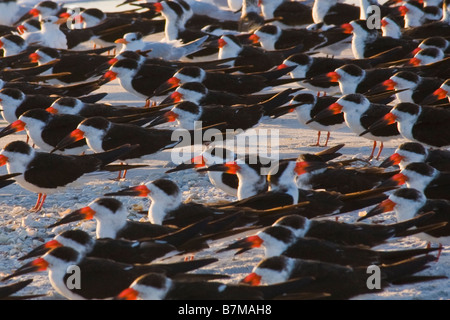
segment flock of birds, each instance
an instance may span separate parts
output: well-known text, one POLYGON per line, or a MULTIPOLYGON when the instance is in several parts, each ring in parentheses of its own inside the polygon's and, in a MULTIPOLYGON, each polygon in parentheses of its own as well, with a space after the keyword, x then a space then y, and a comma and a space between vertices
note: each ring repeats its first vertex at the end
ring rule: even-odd
MULTIPOLYGON (((109 12, 96 8, 70 8, 48 0, 25 9, 14 0, 1 0, 0 5, 0 67, 0 113, 8 125, 0 131, 0 138, 25 130, 28 138, 7 143, 0 152, 0 166, 6 165, 8 174, 0 177, 1 188, 15 183, 39 195, 32 212, 42 211, 47 195, 70 191, 71 186, 96 172, 118 172, 117 180, 126 181, 126 171, 148 166, 157 153, 177 147, 182 141, 172 140, 173 125, 192 136, 212 128, 223 134, 229 129, 246 131, 295 111, 300 123, 318 132, 316 146, 327 147, 315 153, 304 153, 295 158, 279 159, 274 167, 267 168, 268 159, 258 155, 238 156, 235 151, 211 144, 199 155, 168 170, 166 174, 183 170, 206 172, 212 185, 238 200, 207 203, 184 202, 180 186, 165 177, 107 194, 57 220, 49 228, 88 219, 96 219, 96 237, 76 227, 63 232, 19 259, 30 260, 1 281, 46 269, 53 289, 67 299, 182 299, 244 300, 263 299, 349 299, 375 290, 367 287, 367 268, 372 265, 380 267, 381 286, 374 291, 382 292, 386 287, 445 279, 445 275, 418 275, 439 259, 443 245, 449 244, 450 195, 447 191, 450 166, 449 102, 450 94, 450 0, 390 1, 361 0, 359 6, 334 1, 232 0, 221 4, 198 0, 124 1, 137 9, 109 12), (215 258, 191 258, 217 240, 240 238, 219 250, 240 253, 263 247, 265 256, 240 283, 227 283, 228 275, 200 271, 219 260, 215 258), (379 159, 385 141, 402 138, 406 141, 377 167, 367 161, 363 167, 354 159, 340 160, 342 145, 328 147, 329 134, 344 127, 374 143, 369 159, 379 159), (96 91, 117 78, 122 89, 146 103, 141 107, 101 103, 106 94, 96 91), (127 207, 118 199, 125 196, 149 198, 148 222, 129 220, 127 207), (408 236, 420 237, 430 244, 423 248, 385 251, 372 248, 408 236), (394 210, 398 222, 390 224, 359 222, 376 215, 394 210), (370 209, 354 223, 338 222, 337 215, 370 209), (78 266, 81 286, 70 286, 68 268, 78 266), (146 36, 162 33, 165 41, 147 41, 146 36), (343 51, 350 49, 354 58, 341 58, 343 51), (179 256, 178 262, 164 263, 165 258, 179 256), (326 142, 320 145, 321 132, 327 132, 326 142), (375 157, 377 141, 381 146, 375 157)), ((0 286, 0 299, 38 298, 14 294, 31 283, 31 279, 0 286)))

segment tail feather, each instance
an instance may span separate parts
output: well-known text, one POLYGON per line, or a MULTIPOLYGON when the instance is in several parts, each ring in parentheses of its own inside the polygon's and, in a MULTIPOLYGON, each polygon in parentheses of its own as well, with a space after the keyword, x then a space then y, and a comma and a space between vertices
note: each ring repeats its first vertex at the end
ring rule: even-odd
POLYGON ((204 37, 197 39, 181 46, 180 47, 185 49, 185 54, 183 55, 187 56, 192 54, 202 49, 203 49, 202 45, 208 38, 208 36, 204 36, 204 37))
POLYGON ((416 273, 428 268, 428 263, 436 260, 436 257, 430 255, 426 255, 420 257, 408 259, 394 264, 381 266, 382 275, 384 279, 390 282, 407 277, 407 276, 411 276, 416 273))
POLYGON ((100 168, 98 169, 102 169, 110 163, 111 163, 117 160, 126 155, 133 150, 139 146, 136 145, 132 146, 128 144, 105 152, 97 153, 92 154, 87 156, 95 158, 101 162, 100 168))

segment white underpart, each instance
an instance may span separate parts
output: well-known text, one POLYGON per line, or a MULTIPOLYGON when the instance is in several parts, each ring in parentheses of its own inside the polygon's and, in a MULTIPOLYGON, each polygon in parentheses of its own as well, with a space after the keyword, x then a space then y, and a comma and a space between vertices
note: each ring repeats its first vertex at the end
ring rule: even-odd
POLYGON ((117 235, 117 232, 121 230, 125 226, 127 222, 128 212, 125 207, 119 208, 116 212, 112 212, 107 208, 96 203, 96 199, 88 205, 91 209, 95 211, 94 219, 95 219, 97 223, 96 228, 96 238, 110 238, 115 239, 117 235))
POLYGON ((96 153, 104 152, 105 151, 102 146, 102 144, 103 138, 107 130, 105 131, 89 126, 83 125, 85 124, 79 124, 78 129, 84 132, 84 136, 89 147, 92 150, 96 153))
POLYGON ((182 203, 182 196, 181 192, 178 192, 174 195, 167 195, 166 193, 150 183, 146 185, 149 188, 150 192, 148 196, 151 201, 150 207, 148 211, 148 218, 151 223, 161 225, 169 212, 178 208, 182 203))
POLYGON ((406 169, 402 171, 403 174, 409 178, 406 182, 407 187, 415 189, 423 193, 428 184, 438 175, 438 173, 435 169, 432 176, 424 176, 417 173, 417 172, 406 169))
POLYGON ((400 112, 394 109, 394 110, 390 111, 397 117, 397 126, 400 133, 403 137, 411 141, 420 142, 415 139, 412 134, 412 129, 419 115, 412 115, 408 113, 402 112, 400 112))

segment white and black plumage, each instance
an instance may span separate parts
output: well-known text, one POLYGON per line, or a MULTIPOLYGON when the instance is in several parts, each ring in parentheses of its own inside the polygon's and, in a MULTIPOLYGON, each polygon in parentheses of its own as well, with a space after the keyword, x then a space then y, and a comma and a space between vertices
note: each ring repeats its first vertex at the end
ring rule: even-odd
POLYGON ((42 209, 47 194, 51 194, 60 192, 73 185, 85 174, 101 170, 108 164, 117 160, 117 158, 129 152, 133 149, 128 145, 103 153, 94 155, 72 156, 52 154, 35 150, 23 141, 13 141, 5 146, 1 152, 1 165, 7 165, 7 169, 9 173, 23 173, 15 178, 18 184, 22 187, 28 190, 39 194, 38 201, 33 209, 38 211, 42 209))
MULTIPOLYGON (((26 130, 28 138, 31 138, 32 142, 43 151, 48 152, 52 151, 62 138, 77 128, 78 124, 85 118, 75 115, 54 115, 43 109, 32 109, 23 113, 17 120, 1 130, 0 135, 1 137, 24 130, 26 130)), ((82 154, 89 149, 85 140, 81 140, 65 149, 61 150, 62 153, 78 155, 82 154)))
POLYGON ((72 300, 105 299, 114 297, 129 286, 135 279, 144 274, 151 272, 160 272, 165 273, 169 276, 173 276, 197 269, 217 261, 215 258, 170 263, 130 264, 121 263, 106 259, 86 257, 70 247, 60 247, 51 250, 42 257, 25 264, 10 275, 2 279, 3 281, 17 276, 29 273, 48 270, 49 279, 52 286, 57 292, 66 298, 72 300), (70 275, 66 269, 71 266, 76 266, 80 269, 81 282, 85 284, 79 289, 67 285, 67 279, 70 275))
POLYGON ((314 121, 328 118, 330 116, 343 112, 345 122, 350 129, 356 134, 364 136, 368 139, 375 141, 369 159, 373 158, 377 140, 381 143, 377 158, 378 159, 383 148, 383 142, 395 139, 401 138, 398 128, 395 124, 385 127, 378 131, 370 130, 371 136, 362 135, 363 131, 365 134, 368 128, 391 111, 391 106, 380 104, 372 103, 362 94, 355 93, 344 95, 326 109, 322 111, 309 121, 313 122, 314 121))
MULTIPOLYGON (((400 188, 392 193, 388 198, 373 208, 365 215, 358 220, 366 219, 385 212, 395 211, 396 217, 398 221, 404 221, 416 217, 422 216, 432 211, 434 214, 427 222, 435 224, 443 224, 440 228, 419 233, 415 236, 423 240, 444 245, 448 245, 450 237, 449 236, 450 229, 448 224, 450 203, 448 200, 440 199, 427 199, 423 193, 415 189, 407 188, 400 188)), ((417 224, 418 228, 423 227, 423 224, 417 224)))

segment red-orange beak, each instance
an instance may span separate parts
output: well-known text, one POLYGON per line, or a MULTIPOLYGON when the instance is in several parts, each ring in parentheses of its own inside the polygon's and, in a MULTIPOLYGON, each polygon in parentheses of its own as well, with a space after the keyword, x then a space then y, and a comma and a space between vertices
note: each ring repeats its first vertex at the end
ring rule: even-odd
POLYGON ((341 29, 344 31, 342 32, 346 34, 350 34, 352 33, 354 29, 352 25, 350 23, 346 23, 341 25, 341 29))
POLYGON ((49 107, 45 110, 48 112, 52 114, 57 114, 58 112, 58 110, 52 107, 49 107))
POLYGON ((251 34, 253 35, 249 36, 249 40, 252 41, 253 44, 257 44, 259 41, 260 37, 255 34, 251 34))
POLYGON ((416 58, 416 57, 413 58, 409 60, 409 65, 415 66, 419 66, 421 63, 421 59, 416 58))
POLYGON ((380 165, 380 167, 386 168, 394 165, 398 165, 404 158, 404 157, 397 153, 395 153, 390 156, 390 157, 383 161, 380 165))
POLYGON ((114 299, 119 300, 137 300, 137 298, 139 294, 137 291, 131 288, 128 288, 124 290, 114 299))
POLYGON ((341 78, 341 76, 336 72, 330 72, 326 75, 330 80, 332 82, 339 82, 339 81, 341 78))
POLYGON ((241 282, 244 283, 248 284, 252 286, 256 286, 260 285, 261 281, 261 276, 253 272, 252 272, 244 278, 241 282))
POLYGON ((227 46, 227 42, 223 39, 219 39, 218 42, 218 47, 221 48, 223 48, 226 44, 227 46))
POLYGON ((227 167, 228 168, 226 172, 226 173, 233 174, 237 174, 237 172, 242 168, 235 162, 227 162, 229 163, 225 163, 225 167, 227 167))
POLYGON ((343 106, 338 103, 333 103, 333 104, 328 107, 328 108, 332 113, 336 115, 337 114, 341 113, 343 108, 343 106))
POLYGON ((0 166, 1 166, 5 165, 8 161, 9 160, 8 157, 4 156, 5 155, 0 155, 0 166))
POLYGON ((369 211, 367 214, 357 220, 360 221, 366 219, 373 216, 387 212, 393 211, 396 205, 396 203, 389 199, 386 199, 369 211))
POLYGON ((89 220, 93 219, 96 213, 93 209, 88 206, 80 209, 76 210, 71 213, 70 213, 64 217, 54 224, 50 225, 49 228, 52 228, 61 225, 82 220, 89 220))
POLYGON ((108 79, 110 81, 112 81, 116 79, 117 77, 117 73, 110 70, 106 72, 103 76, 103 78, 108 79))
POLYGON ((389 79, 385 81, 381 84, 388 90, 395 90, 395 88, 397 85, 397 84, 394 80, 390 79, 389 79))
POLYGON ((37 63, 41 57, 40 58, 39 54, 35 53, 31 53, 29 56, 30 61, 33 63, 37 63))
POLYGON ((29 13, 31 16, 36 17, 40 15, 40 10, 39 10, 35 8, 34 8, 30 10, 29 13))
POLYGON ((107 62, 109 65, 113 65, 119 60, 117 58, 113 58, 111 59, 107 62))
POLYGON ((401 15, 401 16, 405 16, 409 11, 409 9, 405 6, 399 6, 398 9, 401 15))
POLYGON ((17 27, 18 32, 20 35, 24 34, 25 31, 27 31, 27 29, 24 25, 20 25, 18 26, 17 27))

